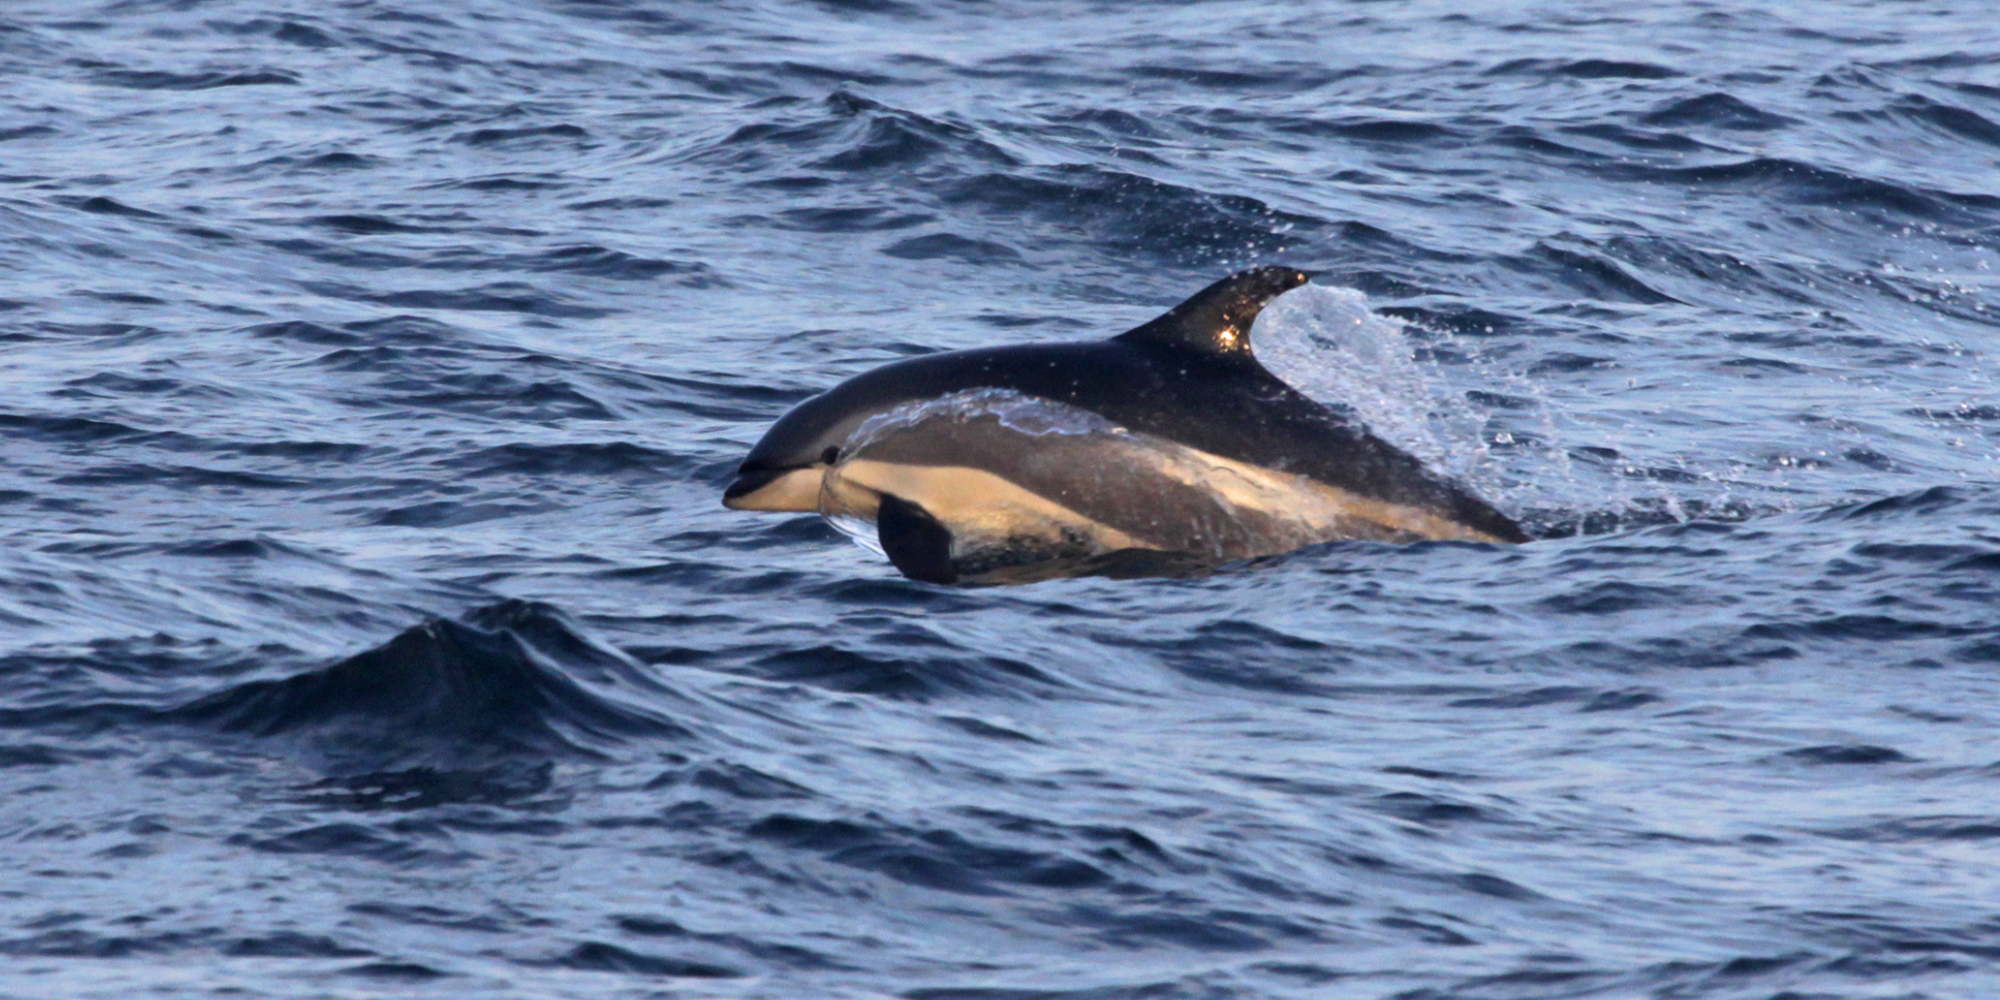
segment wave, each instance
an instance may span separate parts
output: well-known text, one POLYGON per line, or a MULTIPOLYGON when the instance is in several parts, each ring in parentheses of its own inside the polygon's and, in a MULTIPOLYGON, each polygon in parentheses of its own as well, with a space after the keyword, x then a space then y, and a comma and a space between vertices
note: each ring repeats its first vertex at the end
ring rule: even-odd
POLYGON ((1016 165, 1020 161, 971 127, 903 110, 838 89, 819 103, 788 97, 764 102, 763 107, 788 111, 765 121, 742 125, 723 138, 697 147, 687 156, 694 161, 739 167, 796 167, 843 172, 906 171, 938 162, 1016 165))
POLYGON ((835 864, 873 872, 911 885, 971 896, 1004 896, 1016 889, 1037 888, 1061 890, 1101 887, 1114 879, 1105 869, 1063 852, 1035 850, 984 843, 970 839, 953 829, 913 829, 872 817, 863 822, 778 813, 750 825, 743 833, 753 840, 823 855, 835 864))
POLYGON ((950 183, 939 192, 942 201, 991 215, 1049 223, 1065 232, 1082 231, 1100 245, 1126 253, 1194 264, 1281 252, 1327 226, 1323 220, 1277 209, 1255 197, 1211 192, 1114 169, 1092 165, 1068 164, 1049 168, 983 173, 950 183))
POLYGON ((165 712, 164 719, 257 737, 310 736, 318 748, 347 762, 508 755, 599 756, 604 748, 631 740, 687 741, 693 733, 646 702, 670 690, 623 653, 583 635, 579 627, 555 607, 535 602, 508 601, 470 611, 460 620, 436 618, 409 629, 384 644, 320 669, 283 679, 249 681, 165 712))
POLYGON ((296 74, 282 70, 267 70, 232 72, 215 70, 190 73, 179 73, 170 71, 117 69, 103 71, 96 75, 95 81, 103 85, 143 90, 193 91, 229 87, 272 85, 298 85, 302 82, 296 74))
POLYGON ((514 475, 530 477, 573 476, 596 478, 611 477, 643 477, 657 480, 673 475, 685 475, 693 464, 687 457, 622 441, 547 443, 518 442, 475 450, 445 459, 442 464, 460 470, 467 477, 514 475))
POLYGON ((524 282, 508 280, 455 289, 412 289, 388 292, 379 292, 353 287, 342 283, 321 280, 307 283, 311 290, 323 295, 402 308, 509 313, 567 319, 600 319, 614 314, 615 310, 578 304, 568 297, 524 282))
POLYGON ((1688 189, 1712 190, 1723 189, 1767 194, 1802 205, 1877 209, 1898 215, 1937 221, 1973 221, 1985 219, 1971 211, 2000 209, 2000 195, 1955 192, 1872 178, 1799 160, 1761 156, 1724 163, 1689 166, 1660 166, 1626 163, 1596 165, 1594 169, 1614 179, 1646 181, 1688 189))
POLYGON ((1522 58, 1505 62, 1487 71, 1489 75, 1534 75, 1583 79, 1614 79, 1659 80, 1683 76, 1682 71, 1654 63, 1589 58, 1577 60, 1555 60, 1540 58, 1522 58))
POLYGON ((953 695, 977 695, 1008 697, 1047 693, 1064 682, 1023 660, 995 655, 970 655, 937 636, 914 626, 895 630, 889 641, 903 646, 934 647, 940 651, 931 655, 888 655, 825 645, 789 649, 765 655, 752 663, 752 672, 773 681, 809 684, 831 690, 866 694, 897 700, 925 701, 953 695))
POLYGON ((1762 110, 1735 96, 1725 93, 1709 93, 1702 96, 1671 101, 1641 116, 1638 120, 1646 125, 1679 127, 1700 126, 1741 131, 1769 131, 1797 124, 1797 120, 1762 110))

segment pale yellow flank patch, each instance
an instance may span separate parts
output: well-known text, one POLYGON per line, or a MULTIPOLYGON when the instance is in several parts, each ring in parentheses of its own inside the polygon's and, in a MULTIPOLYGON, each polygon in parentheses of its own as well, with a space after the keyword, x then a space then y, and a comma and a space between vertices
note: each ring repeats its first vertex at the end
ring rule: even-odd
POLYGON ((740 510, 779 512, 814 512, 818 510, 823 478, 827 465, 814 465, 790 471, 753 492, 724 500, 725 507, 740 510))
POLYGON ((991 473, 970 467, 911 465, 855 458, 842 464, 837 475, 826 477, 823 512, 831 516, 850 516, 875 521, 881 495, 886 493, 917 504, 951 531, 957 540, 1029 538, 1058 543, 1068 534, 1088 538, 1108 551, 1129 548, 1158 548, 991 473))

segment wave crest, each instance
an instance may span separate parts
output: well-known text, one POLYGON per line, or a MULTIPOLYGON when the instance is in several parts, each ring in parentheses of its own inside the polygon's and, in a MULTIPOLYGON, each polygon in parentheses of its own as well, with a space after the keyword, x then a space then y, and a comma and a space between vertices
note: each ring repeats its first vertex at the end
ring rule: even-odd
POLYGON ((692 733, 634 696, 665 689, 628 656, 588 637, 562 612, 547 604, 514 600, 472 610, 460 621, 436 618, 406 630, 383 644, 323 668, 283 679, 249 681, 170 711, 175 720, 264 737, 299 735, 340 762, 479 757, 514 754, 596 756, 600 747, 632 739, 686 739, 692 733))

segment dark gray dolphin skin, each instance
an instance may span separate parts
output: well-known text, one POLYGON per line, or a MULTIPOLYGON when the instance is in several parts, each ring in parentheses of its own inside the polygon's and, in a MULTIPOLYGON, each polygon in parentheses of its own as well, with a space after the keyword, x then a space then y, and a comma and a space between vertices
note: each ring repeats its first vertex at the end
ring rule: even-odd
MULTIPOLYGON (((1109 340, 1012 346, 947 352, 898 361, 862 374, 799 404, 779 419, 748 453, 722 500, 736 510, 817 511, 822 480, 861 423, 899 406, 979 389, 1005 390, 1090 411, 1126 429, 1237 463, 1307 479, 1360 499, 1370 509, 1414 510, 1429 528, 1400 526, 1394 537, 1430 537, 1513 543, 1530 540, 1516 523, 1460 485, 1431 472, 1416 458, 1371 434, 1362 425, 1298 392, 1263 368, 1251 352, 1251 323, 1269 300, 1310 280, 1308 272, 1273 265, 1239 272, 1209 286, 1158 318, 1109 340)), ((949 530, 909 498, 885 496, 876 522, 885 548, 898 568, 914 578, 950 582, 949 530)))

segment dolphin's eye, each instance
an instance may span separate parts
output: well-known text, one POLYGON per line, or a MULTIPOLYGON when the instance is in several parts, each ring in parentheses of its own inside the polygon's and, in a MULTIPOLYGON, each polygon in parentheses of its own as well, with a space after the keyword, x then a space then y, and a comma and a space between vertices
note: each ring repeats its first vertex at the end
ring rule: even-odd
POLYGON ((837 459, 841 450, 836 446, 829 446, 820 454, 820 461, 824 464, 832 465, 837 459))

